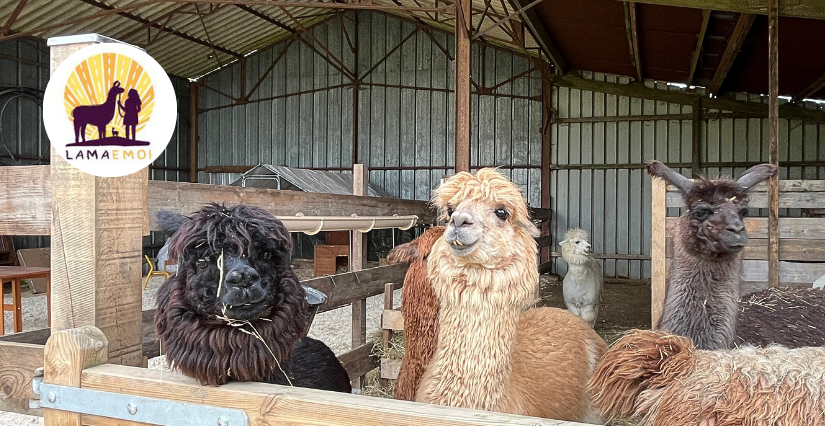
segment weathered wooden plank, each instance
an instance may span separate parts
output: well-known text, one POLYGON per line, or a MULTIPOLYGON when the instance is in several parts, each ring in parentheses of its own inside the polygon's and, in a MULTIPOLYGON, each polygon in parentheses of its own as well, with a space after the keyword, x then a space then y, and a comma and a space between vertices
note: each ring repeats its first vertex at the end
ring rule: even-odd
MULTIPOLYGON (((722 11, 768 15, 767 1, 741 0, 632 0, 639 3, 705 9, 709 9, 722 11)), ((825 4, 819 0, 790 0, 788 1, 781 1, 779 7, 779 15, 783 16, 818 19, 825 19, 825 4)), ((631 0, 621 0, 626 2, 631 0)))
MULTIPOLYGON (((231 383, 218 387, 206 387, 200 385, 190 378, 174 373, 112 365, 104 365, 83 370, 82 388, 104 391, 122 392, 126 390, 135 395, 245 410, 248 414, 251 426, 274 425, 334 425, 349 426, 390 425, 431 426, 454 425, 511 425, 584 426, 578 423, 448 407, 322 391, 310 389, 257 383, 231 383)), ((102 425, 116 425, 113 421, 102 425)))
POLYGON ((327 301, 319 307, 319 313, 349 304, 356 300, 360 300, 372 296, 383 293, 385 283, 396 283, 396 289, 402 285, 408 265, 404 263, 378 267, 355 272, 351 272, 302 281, 302 284, 318 289, 327 295, 327 301))
MULTIPOLYGON (((50 338, 44 348, 44 375, 43 382, 58 385, 70 387, 81 387, 81 374, 84 368, 108 363, 108 340, 101 330, 92 326, 82 326, 84 327, 70 329, 57 332, 50 338)), ((80 414, 52 409, 44 409, 44 426, 57 426, 82 425, 80 414)))
POLYGON ((402 360, 398 359, 380 358, 380 374, 382 379, 397 380, 399 373, 402 362, 402 360))
POLYGON ((661 179, 655 177, 652 181, 651 241, 651 323, 654 328, 658 326, 664 304, 667 273, 666 254, 666 218, 666 210, 665 206, 666 192, 666 183, 661 179))
MULTIPOLYGON (((810 284, 825 275, 825 263, 803 263, 783 261, 779 263, 779 282, 784 283, 791 283, 810 284)), ((743 266, 742 277, 743 281, 768 281, 768 261, 758 260, 743 260, 743 266)))
POLYGON ((436 212, 431 210, 427 202, 421 201, 347 195, 312 193, 297 191, 285 191, 267 189, 156 181, 151 181, 149 187, 149 215, 152 220, 151 224, 153 231, 158 229, 154 221, 155 213, 159 210, 169 210, 187 214, 197 210, 210 201, 229 204, 246 204, 260 207, 278 215, 294 215, 300 213, 307 215, 328 216, 349 216, 353 214, 368 216, 417 215, 421 224, 435 223, 436 212))
POLYGON ((403 317, 400 310, 384 309, 382 313, 381 328, 388 330, 403 331, 404 327, 404 322, 403 317))
POLYGON ((378 367, 379 363, 378 358, 372 355, 373 343, 365 343, 358 347, 337 357, 347 371, 351 380, 364 376, 368 372, 378 367))
MULTIPOLYGON (((810 209, 825 208, 825 192, 780 192, 779 197, 779 208, 805 208, 810 209)), ((769 208, 769 198, 767 192, 754 192, 749 195, 749 207, 754 208, 769 208)), ((684 207, 685 204, 681 193, 668 192, 667 197, 667 207, 684 207)))
POLYGON ((49 180, 50 173, 49 166, 18 166, 16 167, 0 167, 0 235, 48 235, 51 224, 51 186, 49 180))
POLYGON ((25 414, 42 416, 42 409, 29 409, 29 399, 36 399, 31 387, 32 377, 36 368, 43 366, 44 345, 10 342, 0 342, 0 390, 0 411, 7 411, 25 414))
POLYGON ((754 21, 756 16, 753 14, 742 13, 739 18, 720 61, 708 90, 714 95, 718 94, 730 69, 742 47, 745 39, 754 21))
MULTIPOLYGON (((788 179, 788 180, 779 180, 779 189, 780 193, 793 192, 825 192, 825 180, 810 180, 788 179)), ((750 194, 759 193, 764 193, 768 191, 768 187, 767 183, 762 182, 753 187, 749 192, 750 194)), ((678 193, 678 190, 673 185, 667 185, 667 189, 668 193, 678 193)))
MULTIPOLYGON (((780 260, 791 261, 825 262, 825 242, 814 239, 780 239, 780 260)), ((767 260, 768 256, 768 241, 764 238, 750 238, 748 244, 744 249, 743 258, 750 260, 767 260)), ((673 255, 673 237, 667 237, 667 251, 666 256, 670 259, 673 255)))
MULTIPOLYGON (((802 239, 821 240, 825 239, 825 222, 820 218, 779 218, 779 234, 781 239, 802 239)), ((745 224, 750 238, 768 238, 767 233, 767 218, 745 218, 745 224)), ((678 217, 670 217, 666 219, 666 232, 667 236, 674 236, 678 231, 678 217)))

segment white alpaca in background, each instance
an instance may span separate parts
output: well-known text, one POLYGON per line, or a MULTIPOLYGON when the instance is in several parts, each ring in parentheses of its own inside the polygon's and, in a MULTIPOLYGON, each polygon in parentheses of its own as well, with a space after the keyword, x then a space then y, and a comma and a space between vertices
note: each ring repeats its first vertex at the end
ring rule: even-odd
POLYGON ((568 271, 563 280, 563 292, 565 303, 569 311, 580 317, 594 327, 598 314, 601 299, 600 295, 603 288, 603 271, 601 266, 590 254, 591 246, 588 241, 588 233, 580 229, 570 229, 565 236, 565 240, 559 243, 562 248, 562 256, 567 262, 569 266, 568 271))

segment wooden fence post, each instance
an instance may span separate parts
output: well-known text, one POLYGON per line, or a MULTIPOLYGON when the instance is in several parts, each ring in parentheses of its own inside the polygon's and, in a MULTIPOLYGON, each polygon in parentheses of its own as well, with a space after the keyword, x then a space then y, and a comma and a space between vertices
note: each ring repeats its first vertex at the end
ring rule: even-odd
MULTIPOLYGON (((44 355, 44 383, 73 387, 80 387, 81 372, 86 368, 107 363, 108 359, 108 342, 106 337, 100 329, 90 326, 86 326, 78 328, 60 331, 52 334, 45 346, 44 355)), ((44 426, 81 426, 81 414, 43 408, 44 426)))
POLYGON ((661 316, 665 298, 667 274, 666 253, 666 218, 667 214, 666 199, 667 184, 661 178, 652 178, 652 190, 651 233, 652 237, 651 246, 651 328, 657 328, 661 316))
MULTIPOLYGON (((52 147, 50 160, 52 204, 51 250, 51 327, 53 332, 88 325, 99 327, 112 343, 112 362, 137 366, 142 364, 141 309, 142 305, 141 274, 142 237, 148 229, 147 214, 148 168, 127 176, 112 178, 99 177, 85 173, 69 164, 52 147)), ((68 56, 86 46, 96 43, 94 36, 89 35, 88 42, 51 45, 51 70, 52 74, 68 56)))
MULTIPOLYGON (((366 343, 366 298, 352 303, 352 350, 366 343)), ((350 256, 351 266, 350 271, 359 271, 363 269, 366 262, 367 252, 366 236, 358 231, 352 229, 351 234, 351 251, 350 256)), ((353 164, 353 195, 363 196, 368 194, 368 187, 369 177, 367 168, 362 164, 353 164)), ((353 380, 353 387, 362 390, 364 375, 353 380)))

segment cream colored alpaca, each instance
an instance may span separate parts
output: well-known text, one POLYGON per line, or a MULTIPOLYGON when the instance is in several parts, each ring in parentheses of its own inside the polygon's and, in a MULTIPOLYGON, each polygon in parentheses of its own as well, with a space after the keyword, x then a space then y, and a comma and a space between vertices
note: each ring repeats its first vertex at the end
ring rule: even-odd
POLYGON ((606 347, 604 341, 582 320, 568 311, 554 308, 526 309, 533 304, 538 285, 536 229, 529 219, 525 203, 517 187, 494 169, 481 169, 475 176, 464 171, 447 180, 435 193, 434 202, 449 218, 445 234, 433 245, 428 264, 428 275, 440 304, 438 342, 434 356, 424 373, 416 397, 416 401, 459 407, 496 411, 566 420, 599 422, 599 417, 592 410, 585 387, 606 347))

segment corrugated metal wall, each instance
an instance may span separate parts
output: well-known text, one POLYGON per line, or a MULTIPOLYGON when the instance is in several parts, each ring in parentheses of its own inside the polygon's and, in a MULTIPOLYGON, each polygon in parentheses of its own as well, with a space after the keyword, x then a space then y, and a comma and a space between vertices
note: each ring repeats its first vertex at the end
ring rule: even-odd
MULTIPOLYGON (((692 120, 642 120, 626 121, 587 119, 591 117, 619 117, 691 113, 691 107, 687 106, 560 87, 554 87, 553 104, 559 120, 552 125, 552 174, 551 187, 553 218, 553 248, 557 251, 567 229, 579 226, 590 233, 594 253, 621 256, 625 259, 605 259, 603 263, 606 276, 636 279, 650 277, 650 239, 651 181, 642 168, 643 164, 654 159, 669 163, 690 163, 692 156, 692 120)), ((700 136, 700 162, 703 166, 701 172, 711 176, 742 173, 747 167, 718 167, 719 163, 768 161, 767 119, 727 118, 704 119, 700 136)), ((780 161, 824 161, 825 157, 825 125, 809 124, 793 121, 780 120, 780 161)), ((781 167, 780 179, 825 179, 825 167, 798 167, 781 167)), ((585 77, 597 80, 626 83, 626 78, 586 73, 585 77)), ((563 275, 568 267, 562 259, 556 259, 555 272, 563 275)), ((739 95, 739 100, 766 101, 759 96, 739 95)), ((648 87, 676 90, 668 85, 648 83, 648 87)), ((799 210, 783 210, 782 215, 799 216, 799 210)), ((675 168, 689 177, 692 172, 689 168, 675 168)), ((815 103, 805 107, 820 108, 815 103)))
MULTIPOLYGON (((42 96, 49 79, 49 50, 45 40, 30 38, 19 38, 0 42, 0 166, 33 165, 49 164, 50 151, 48 138, 42 124, 42 96)), ((189 83, 187 79, 170 76, 178 99, 178 121, 175 132, 164 153, 150 166, 150 179, 180 181, 188 181, 189 171, 188 115, 189 83)), ((16 249, 49 246, 49 237, 14 237, 16 249)), ((158 245, 155 237, 145 239, 145 245, 158 245)))
MULTIPOLYGON (((359 80, 358 105, 357 160, 371 167, 370 179, 395 197, 426 200, 444 175, 454 168, 454 74, 451 61, 454 56, 454 36, 433 29, 421 30, 416 23, 378 12, 351 12, 310 29, 312 36, 305 36, 309 43, 285 42, 252 55, 246 58, 244 85, 247 92, 261 79, 260 87, 246 105, 225 107, 241 95, 241 63, 236 63, 204 78, 205 87, 200 89, 200 108, 207 110, 199 116, 199 166, 270 164, 327 169, 350 169, 353 159, 353 91, 350 80, 308 46, 315 37, 350 69, 356 68, 359 80), (262 80, 274 58, 283 57, 262 80)), ((537 72, 527 73, 532 64, 524 57, 486 46, 473 45, 473 77, 482 86, 491 88, 513 77, 520 77, 497 87, 489 94, 473 94, 473 126, 472 167, 503 165, 506 173, 526 189, 531 204, 539 205, 540 151, 540 80, 537 72)), ((200 173, 202 182, 229 183, 238 175, 200 173)))

